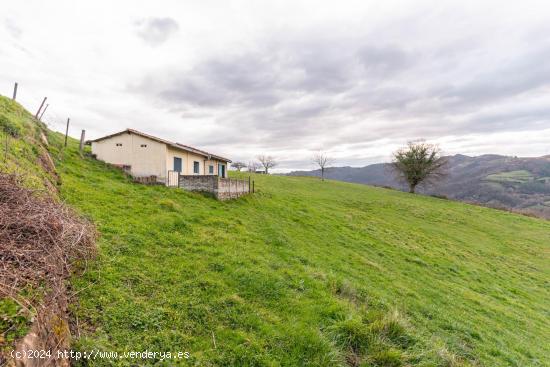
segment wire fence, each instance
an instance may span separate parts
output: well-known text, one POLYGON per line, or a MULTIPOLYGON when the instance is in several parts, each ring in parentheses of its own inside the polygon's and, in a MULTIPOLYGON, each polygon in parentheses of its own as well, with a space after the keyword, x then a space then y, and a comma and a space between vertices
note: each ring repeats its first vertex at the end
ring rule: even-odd
MULTIPOLYGON (((38 97, 32 94, 26 94, 19 83, 15 82, 13 86, 13 90, 8 94, 12 100, 17 101, 22 105, 24 105, 18 101, 22 95, 26 106, 31 105, 35 107, 26 109, 35 117, 35 119, 43 123, 49 130, 63 132, 65 136, 66 141, 70 130, 75 130, 73 125, 69 123, 70 119, 59 114, 50 104, 47 96, 45 97, 38 97)), ((4 160, 8 160, 10 145, 10 134, 0 123, 0 133, 7 134, 4 136, 0 136, 0 144, 4 153, 4 160)), ((82 130, 81 137, 81 151, 84 143, 82 140, 85 136, 85 130, 82 130)))

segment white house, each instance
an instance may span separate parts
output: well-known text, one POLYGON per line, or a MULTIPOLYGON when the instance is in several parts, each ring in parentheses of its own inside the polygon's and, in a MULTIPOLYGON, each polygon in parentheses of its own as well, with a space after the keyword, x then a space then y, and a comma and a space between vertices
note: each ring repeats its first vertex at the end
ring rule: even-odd
POLYGON ((156 176, 158 181, 166 182, 169 172, 176 171, 183 175, 216 175, 224 178, 227 177, 227 166, 230 160, 192 147, 158 138, 132 129, 126 130, 99 138, 91 141, 92 153, 97 159, 122 167, 135 177, 156 176))

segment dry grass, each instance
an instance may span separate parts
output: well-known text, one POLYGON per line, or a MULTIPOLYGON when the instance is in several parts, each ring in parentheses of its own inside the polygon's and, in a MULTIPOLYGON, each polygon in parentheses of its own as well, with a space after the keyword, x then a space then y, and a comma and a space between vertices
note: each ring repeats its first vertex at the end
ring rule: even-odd
POLYGON ((86 220, 80 217, 73 211, 50 195, 23 187, 21 177, 0 173, 0 298, 9 298, 16 302, 26 316, 32 316, 36 321, 32 331, 53 351, 63 346, 68 332, 67 315, 67 295, 65 280, 80 266, 93 256, 95 251, 94 244, 96 233, 94 227, 86 220))

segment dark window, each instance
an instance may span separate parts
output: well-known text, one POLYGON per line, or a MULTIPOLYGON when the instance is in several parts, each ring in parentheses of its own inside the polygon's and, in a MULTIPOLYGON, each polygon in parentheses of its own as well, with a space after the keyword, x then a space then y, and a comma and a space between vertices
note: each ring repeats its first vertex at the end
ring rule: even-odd
POLYGON ((199 174, 200 172, 199 173, 200 167, 200 163, 196 161, 194 161, 193 170, 193 171, 195 174, 199 174))
POLYGON ((174 157, 174 163, 173 161, 174 171, 179 172, 183 171, 182 170, 182 159, 177 157, 174 157))
POLYGON ((147 147, 147 144, 141 144, 142 149, 143 148, 147 147))
POLYGON ((122 146, 122 143, 116 143, 116 146, 122 146))
POLYGON ((209 174, 214 174, 214 167, 215 166, 211 165, 209 167, 209 174))

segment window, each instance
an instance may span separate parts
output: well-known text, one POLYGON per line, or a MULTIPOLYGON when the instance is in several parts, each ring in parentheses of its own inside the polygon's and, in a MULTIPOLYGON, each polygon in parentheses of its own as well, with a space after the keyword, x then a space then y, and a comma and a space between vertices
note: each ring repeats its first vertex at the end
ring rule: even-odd
POLYGON ((182 173, 182 159, 178 157, 174 157, 173 162, 174 171, 182 173))
POLYGON ((143 148, 147 147, 147 144, 141 144, 140 146, 143 148))
POLYGON ((200 163, 196 161, 194 161, 193 168, 194 175, 195 174, 199 174, 200 172, 200 163))
POLYGON ((122 143, 116 143, 116 145, 117 147, 122 146, 122 143))
POLYGON ((214 173, 214 167, 213 165, 209 165, 209 174, 213 175, 214 173))

